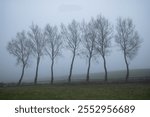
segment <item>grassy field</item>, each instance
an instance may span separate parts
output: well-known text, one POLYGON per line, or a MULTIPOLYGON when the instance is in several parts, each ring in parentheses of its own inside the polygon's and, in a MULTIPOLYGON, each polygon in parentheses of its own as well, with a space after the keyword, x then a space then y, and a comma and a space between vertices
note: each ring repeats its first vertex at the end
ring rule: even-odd
MULTIPOLYGON (((130 79, 133 78, 146 78, 146 77, 150 78, 150 69, 131 69, 130 72, 130 79)), ((126 70, 121 70, 117 71, 108 71, 108 78, 109 82, 111 80, 124 80, 126 75, 126 70)), ((90 81, 101 80, 99 81, 104 80, 104 72, 99 72, 101 73, 90 73, 90 81)), ((72 80, 73 82, 84 81, 86 80, 86 74, 73 74, 72 76, 72 80)), ((56 77, 54 78, 54 82, 58 82, 56 83, 61 82, 62 84, 62 82, 66 83, 64 82, 68 82, 68 76, 59 76, 61 77, 56 77)), ((50 82, 50 78, 49 77, 47 78, 39 78, 39 83, 41 82, 45 83, 50 82)), ((33 82, 33 78, 32 81, 29 82, 33 82)), ((23 78, 26 79, 28 78, 23 78)))
POLYGON ((150 84, 149 82, 147 83, 104 83, 99 84, 101 83, 92 84, 94 83, 88 84, 65 84, 45 85, 27 86, 13 87, 1 87, 0 90, 0 99, 49 99, 47 100, 52 99, 150 99, 150 84))
MULTIPOLYGON (((67 78, 65 81, 62 77, 59 83, 57 80, 54 85, 44 84, 33 86, 35 85, 27 86, 22 86, 18 87, 11 85, 13 86, 0 87, 0 99, 51 99, 149 99, 150 101, 150 69, 139 69, 135 70, 130 70, 130 82, 126 83, 124 82, 126 71, 113 71, 108 73, 108 83, 103 83, 104 77, 104 73, 96 73, 90 74, 91 82, 92 83, 86 84, 85 81, 85 74, 83 75, 73 75, 73 79, 71 80, 75 83, 70 84, 67 84, 67 78)), ((49 80, 46 81, 46 79, 44 83, 48 83, 50 81, 49 80)))

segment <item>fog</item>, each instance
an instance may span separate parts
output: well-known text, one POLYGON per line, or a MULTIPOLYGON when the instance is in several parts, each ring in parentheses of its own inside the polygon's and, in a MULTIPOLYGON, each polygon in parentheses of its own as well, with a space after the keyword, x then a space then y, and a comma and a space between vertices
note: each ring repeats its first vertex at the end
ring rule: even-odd
MULTIPOLYGON (((150 6, 150 0, 23 0, 0 0, 0 82, 11 82, 18 81, 20 77, 21 71, 21 67, 16 65, 16 58, 8 53, 6 48, 9 41, 15 38, 17 32, 24 30, 28 31, 30 26, 33 22, 38 25, 43 29, 48 22, 51 25, 56 25, 59 27, 61 23, 68 24, 74 19, 80 22, 84 19, 85 21, 89 21, 91 17, 97 17, 97 15, 101 14, 108 18, 115 28, 116 20, 120 16, 124 18, 128 17, 132 19, 140 36, 143 40, 143 41, 136 57, 131 61, 130 65, 130 69, 139 69, 150 68, 150 56, 149 52, 150 48, 150 27, 149 23, 150 19, 150 12, 149 14, 150 9, 149 4, 150 6)), ((55 63, 54 70, 54 77, 64 76, 68 76, 70 67, 71 59, 72 54, 68 50, 64 49, 62 52, 62 56, 58 57, 55 63)), ((108 71, 122 70, 126 69, 126 68, 122 54, 119 49, 114 42, 112 48, 110 55, 106 58, 107 62, 108 71)), ((41 60, 39 68, 39 73, 38 80, 42 81, 46 78, 50 78, 51 73, 50 72, 50 64, 51 62, 49 57, 44 55, 41 60)), ((79 56, 75 59, 73 71, 73 75, 76 74, 86 74, 87 66, 87 62, 85 58, 79 56)), ((34 81, 36 63, 36 59, 33 57, 31 57, 30 62, 30 67, 25 70, 25 75, 22 81, 34 81)), ((96 59, 98 60, 93 60, 90 73, 94 73, 103 72, 104 70, 103 66, 103 62, 100 56, 96 59)))

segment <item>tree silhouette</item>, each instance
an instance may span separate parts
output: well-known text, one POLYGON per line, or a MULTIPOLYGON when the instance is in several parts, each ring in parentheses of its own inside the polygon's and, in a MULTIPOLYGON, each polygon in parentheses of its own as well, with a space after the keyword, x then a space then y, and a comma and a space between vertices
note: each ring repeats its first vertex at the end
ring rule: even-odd
POLYGON ((81 41, 83 46, 82 53, 88 60, 88 66, 87 70, 86 81, 89 82, 90 75, 89 77, 91 62, 92 58, 97 54, 94 50, 95 45, 96 33, 94 25, 94 21, 92 18, 91 21, 88 23, 82 22, 81 26, 82 34, 82 41, 81 41))
POLYGON ((109 50, 110 46, 111 48, 111 42, 113 31, 113 30, 112 26, 106 18, 100 15, 99 15, 95 21, 95 25, 97 36, 96 40, 96 44, 95 48, 98 53, 102 56, 104 64, 105 76, 105 81, 107 81, 107 70, 106 61, 106 57, 110 51, 109 50))
POLYGON ((29 30, 28 34, 31 44, 33 54, 36 58, 37 59, 36 72, 34 82, 34 84, 37 84, 38 73, 39 65, 41 57, 42 55, 43 57, 43 53, 45 45, 45 41, 43 32, 41 30, 38 25, 34 25, 32 22, 32 25, 30 27, 30 32, 29 30))
POLYGON ((115 40, 118 45, 123 53, 126 66, 127 70, 126 77, 126 81, 128 80, 129 76, 129 60, 132 60, 135 56, 136 55, 141 43, 141 41, 138 33, 135 28, 135 24, 134 26, 132 19, 126 18, 128 19, 124 19, 120 18, 117 21, 117 27, 116 25, 117 34, 115 36, 115 40))
POLYGON ((29 57, 31 53, 30 43, 26 36, 26 35, 25 31, 21 31, 23 32, 18 32, 15 39, 12 40, 8 43, 7 48, 8 52, 13 55, 17 58, 17 64, 21 64, 22 67, 22 71, 21 76, 19 80, 18 85, 20 85, 22 81, 24 74, 25 69, 28 64, 29 57))
POLYGON ((48 24, 47 24, 45 28, 45 34, 44 32, 45 36, 46 42, 45 50, 47 54, 47 56, 48 54, 51 60, 51 84, 53 84, 54 77, 53 74, 53 70, 54 62, 55 58, 59 56, 61 53, 60 53, 62 46, 62 41, 60 35, 56 26, 53 27, 48 24))
POLYGON ((81 41, 80 37, 80 33, 81 33, 79 29, 80 29, 80 27, 79 23, 78 23, 74 20, 73 19, 72 23, 70 23, 66 28, 66 26, 62 24, 61 27, 61 32, 63 37, 66 41, 66 47, 71 51, 73 56, 72 55, 71 67, 70 65, 70 70, 68 78, 68 81, 70 84, 71 80, 72 72, 74 60, 75 60, 75 57, 78 53, 80 42, 81 41))

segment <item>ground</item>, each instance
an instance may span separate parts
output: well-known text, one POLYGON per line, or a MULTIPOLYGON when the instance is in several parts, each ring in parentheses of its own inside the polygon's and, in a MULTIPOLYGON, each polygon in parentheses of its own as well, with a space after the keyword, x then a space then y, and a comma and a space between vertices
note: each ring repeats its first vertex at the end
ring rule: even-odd
POLYGON ((150 99, 150 83, 148 82, 146 83, 100 83, 78 84, 60 84, 48 85, 25 86, 21 86, 1 87, 0 90, 0 99, 28 99, 49 99, 47 100, 56 99, 80 99, 115 99, 120 100, 125 99, 150 99))

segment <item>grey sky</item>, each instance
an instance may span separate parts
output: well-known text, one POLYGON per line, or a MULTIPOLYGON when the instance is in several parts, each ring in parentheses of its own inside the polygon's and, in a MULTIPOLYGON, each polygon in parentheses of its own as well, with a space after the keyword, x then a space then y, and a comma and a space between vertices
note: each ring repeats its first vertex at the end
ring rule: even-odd
MULTIPOLYGON (((61 22, 68 24, 73 19, 74 19, 80 22, 83 18, 84 20, 89 21, 91 17, 95 17, 99 14, 103 15, 110 20, 113 25, 116 25, 116 20, 119 16, 132 18, 135 25, 141 37, 144 41, 139 51, 137 56, 132 60, 130 67, 133 68, 150 68, 150 56, 149 52, 150 48, 150 25, 149 27, 150 15, 149 13, 150 9, 150 0, 0 0, 0 81, 12 81, 15 79, 18 81, 21 71, 20 67, 15 65, 16 59, 7 52, 6 48, 7 44, 11 39, 15 37, 17 32, 24 30, 28 30, 32 22, 37 23, 42 29, 48 23, 54 25, 60 26, 61 22)), ((106 58, 107 60, 108 71, 112 70, 125 69, 125 64, 121 52, 113 45, 112 53, 106 58)), ((54 76, 68 75, 71 60, 70 59, 71 54, 67 51, 63 51, 63 56, 58 59, 54 67, 54 76)), ((39 80, 42 80, 43 77, 50 77, 50 59, 45 56, 42 60, 40 64, 39 75, 39 80)), ((86 73, 86 63, 85 59, 78 57, 75 61, 74 69, 73 70, 73 74, 86 73)), ((37 59, 31 58, 31 67, 25 71, 25 79, 30 79, 34 78, 35 70, 35 60, 37 59)), ((103 72, 103 63, 100 57, 97 59, 98 63, 93 60, 92 65, 91 72, 103 72)))

